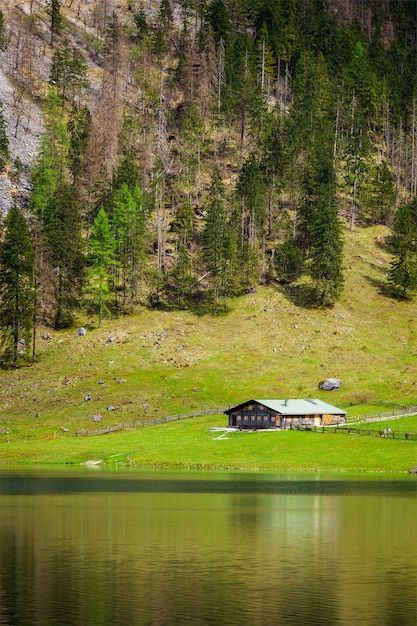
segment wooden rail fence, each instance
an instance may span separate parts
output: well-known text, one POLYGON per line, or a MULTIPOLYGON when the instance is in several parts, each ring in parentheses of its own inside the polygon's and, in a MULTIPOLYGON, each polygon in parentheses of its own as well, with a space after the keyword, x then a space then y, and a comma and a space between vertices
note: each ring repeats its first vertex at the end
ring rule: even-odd
MULTIPOLYGON (((354 417, 350 418, 346 425, 328 426, 310 426, 306 421, 304 424, 300 418, 300 424, 292 426, 295 428, 311 430, 317 432, 329 432, 376 436, 385 437, 388 433, 392 438, 413 439, 417 439, 417 433, 413 432, 405 432, 401 433, 398 431, 386 433, 387 429, 372 429, 366 428, 366 424, 378 422, 385 422, 402 418, 406 416, 417 415, 417 405, 406 407, 381 401, 381 405, 397 406, 398 408, 383 412, 354 417)), ((204 416, 216 414, 223 414, 230 406, 223 408, 219 407, 179 414, 148 420, 136 420, 132 422, 125 422, 111 426, 107 426, 93 430, 79 430, 75 431, 75 436, 96 436, 128 429, 134 429, 140 427, 158 425, 169 422, 200 416, 204 416)))
POLYGON ((386 429, 371 429, 352 427, 324 426, 314 426, 307 429, 314 432, 323 433, 330 433, 351 435, 364 436, 371 436, 385 438, 409 440, 413 440, 417 441, 417 432, 396 431, 385 428, 386 429))
POLYGON ((132 422, 125 422, 112 426, 108 426, 92 430, 79 430, 75 431, 75 436, 92 436, 101 435, 122 430, 148 426, 158 425, 169 422, 200 416, 204 416, 224 413, 224 409, 217 407, 216 408, 208 409, 180 414, 173 415, 160 418, 156 418, 149 420, 136 420, 132 422))

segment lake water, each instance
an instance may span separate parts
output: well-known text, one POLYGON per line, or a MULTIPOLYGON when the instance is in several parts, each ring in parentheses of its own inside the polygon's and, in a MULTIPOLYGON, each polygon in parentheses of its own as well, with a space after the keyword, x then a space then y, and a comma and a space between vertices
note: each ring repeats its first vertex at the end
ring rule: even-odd
POLYGON ((417 503, 416 476, 370 478, 366 477, 207 472, 128 472, 1 469, 0 474, 0 624, 10 626, 278 626, 282 625, 359 626, 417 626, 417 503))

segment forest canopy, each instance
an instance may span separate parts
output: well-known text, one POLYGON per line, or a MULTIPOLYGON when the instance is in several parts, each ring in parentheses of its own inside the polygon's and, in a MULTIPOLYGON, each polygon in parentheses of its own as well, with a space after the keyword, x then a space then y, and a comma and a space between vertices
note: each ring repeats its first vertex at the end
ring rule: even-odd
MULTIPOLYGON (((28 17, 11 9, 0 11, 0 44, 16 61, 7 68, 17 92, 28 98, 32 93, 42 101, 44 129, 30 173, 31 197, 23 199, 35 249, 33 318, 58 328, 71 324, 78 307, 85 307, 101 319, 112 312, 134 310, 137 305, 226 308, 228 298, 240 295, 262 283, 296 284, 300 278, 311 281, 310 305, 332 306, 343 289, 343 230, 383 223, 393 230, 393 263, 388 282, 396 297, 410 297, 417 285, 415 197, 417 193, 416 140, 417 13, 414 0, 383 1, 377 0, 162 0, 154 11, 149 3, 131 0, 123 8, 108 0, 98 0, 92 6, 78 0, 62 3, 49 1, 28 4, 28 17), (413 226, 404 236, 404 219, 413 226)), ((19 176, 17 165, 10 162, 9 140, 14 129, 8 129, 0 107, 0 168, 19 176)))

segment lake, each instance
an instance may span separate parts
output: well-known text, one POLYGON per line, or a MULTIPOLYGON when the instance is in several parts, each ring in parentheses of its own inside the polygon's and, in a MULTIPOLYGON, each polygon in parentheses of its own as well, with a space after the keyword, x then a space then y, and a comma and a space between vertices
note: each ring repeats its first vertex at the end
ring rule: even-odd
POLYGON ((12 626, 216 626, 226 625, 415 626, 417 622, 417 493, 416 476, 367 476, 225 472, 120 471, 0 468, 0 625, 12 626))

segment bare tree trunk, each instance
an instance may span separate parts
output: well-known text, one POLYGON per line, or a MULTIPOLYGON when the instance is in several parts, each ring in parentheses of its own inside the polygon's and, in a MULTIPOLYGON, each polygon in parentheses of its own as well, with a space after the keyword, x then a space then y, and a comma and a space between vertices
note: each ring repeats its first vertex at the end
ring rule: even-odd
POLYGON ((354 229, 356 210, 356 200, 357 184, 358 174, 357 169, 355 166, 354 180, 351 199, 350 223, 350 231, 353 231, 354 229))

